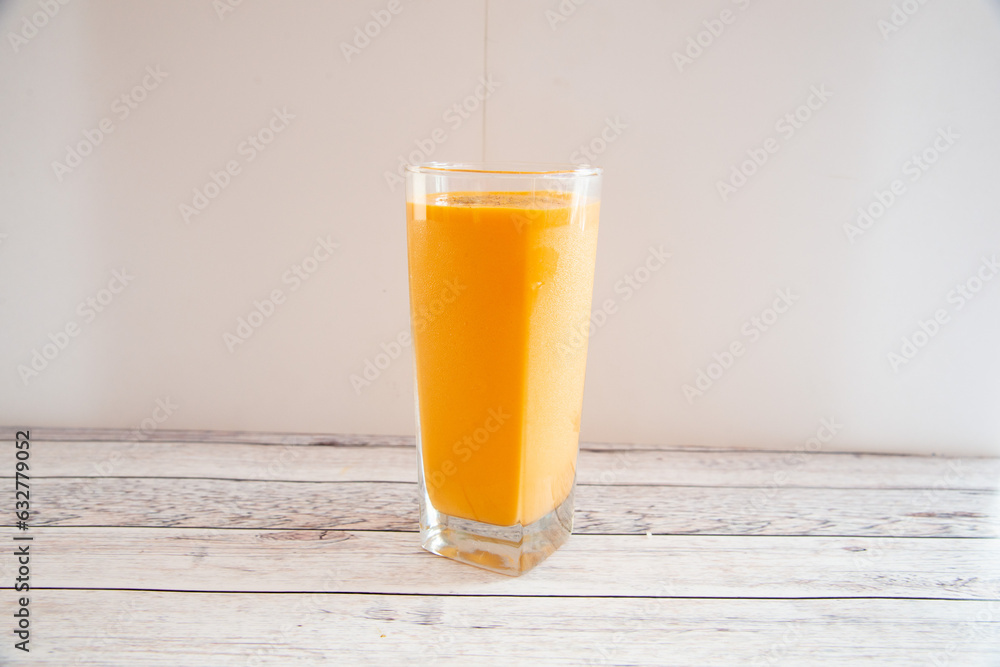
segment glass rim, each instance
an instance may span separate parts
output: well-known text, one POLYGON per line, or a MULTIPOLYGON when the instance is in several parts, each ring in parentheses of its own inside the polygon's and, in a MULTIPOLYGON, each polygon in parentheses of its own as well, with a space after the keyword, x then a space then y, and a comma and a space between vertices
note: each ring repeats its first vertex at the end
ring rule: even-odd
POLYGON ((520 177, 587 177, 600 176, 603 172, 602 168, 584 164, 516 162, 441 162, 433 161, 415 164, 407 164, 405 168, 408 173, 431 175, 460 174, 475 174, 520 177))

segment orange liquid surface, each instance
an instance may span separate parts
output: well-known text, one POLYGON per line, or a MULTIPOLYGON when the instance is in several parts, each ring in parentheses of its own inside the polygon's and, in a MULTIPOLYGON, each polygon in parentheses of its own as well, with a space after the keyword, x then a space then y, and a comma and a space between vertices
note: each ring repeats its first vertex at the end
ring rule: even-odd
POLYGON ((426 203, 407 203, 410 288, 424 481, 433 507, 446 514, 500 526, 531 523, 558 507, 570 493, 575 475, 598 225, 598 204, 575 202, 567 195, 554 192, 429 194, 426 203))

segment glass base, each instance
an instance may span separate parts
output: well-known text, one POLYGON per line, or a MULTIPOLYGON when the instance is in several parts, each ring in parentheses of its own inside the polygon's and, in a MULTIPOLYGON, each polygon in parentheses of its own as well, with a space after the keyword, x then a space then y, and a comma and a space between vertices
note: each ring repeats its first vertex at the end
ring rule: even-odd
POLYGON ((425 493, 420 494, 420 526, 422 547, 430 552, 465 563, 506 575, 517 576, 531 570, 567 541, 572 531, 574 495, 573 490, 557 508, 529 525, 498 526, 446 515, 434 509, 425 493))

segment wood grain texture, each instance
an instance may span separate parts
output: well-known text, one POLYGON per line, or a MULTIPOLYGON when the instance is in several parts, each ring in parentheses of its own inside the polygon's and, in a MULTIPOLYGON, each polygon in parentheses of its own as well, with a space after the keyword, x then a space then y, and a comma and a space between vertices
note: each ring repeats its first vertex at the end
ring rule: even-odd
MULTIPOLYGON (((414 436, 367 434, 322 434, 279 432, 208 430, 181 430, 161 428, 144 432, 136 429, 108 428, 31 427, 31 440, 36 441, 87 441, 130 442, 134 441, 218 443, 281 444, 307 445, 318 444, 341 444, 355 446, 414 446, 415 440, 414 436)), ((768 446, 764 441, 753 447, 742 446, 664 445, 653 443, 640 444, 621 442, 608 443, 582 441, 580 445, 581 449, 605 450, 641 450, 713 452, 777 452, 798 451, 802 446, 797 442, 795 447, 768 446)), ((13 439, 16 431, 26 427, 0 425, 0 441, 13 439)), ((836 440, 823 445, 823 452, 854 453, 849 450, 836 447, 836 440)), ((887 456, 925 456, 921 454, 902 454, 894 453, 887 456)))
MULTIPOLYGON (((1000 479, 1000 459, 953 458, 795 452, 733 452, 622 450, 581 450, 577 467, 578 482, 585 484, 629 484, 707 486, 750 486, 774 489, 791 487, 995 490, 1000 479)), ((210 478, 291 481, 374 481, 411 482, 416 481, 416 451, 411 446, 279 445, 231 443, 55 441, 35 443, 31 452, 35 476, 205 477, 210 478)))
MULTIPOLYGON (((41 591, 33 594, 37 641, 26 664, 65 667, 74 665, 191 667, 204 665, 271 666, 328 664, 347 665, 684 665, 765 667, 771 665, 878 665, 960 667, 994 667, 1000 660, 1000 603, 968 601, 950 602, 914 600, 773 600, 599 599, 325 594, 319 595, 186 594, 114 591, 41 591)), ((0 662, 12 657, 9 642, 0 643, 0 662)))
MULTIPOLYGON (((903 537, 997 537, 1000 532, 1000 495, 990 491, 934 490, 925 495, 898 489, 849 489, 578 485, 574 531, 583 534, 646 534, 789 535, 819 535, 903 537)), ((32 523, 41 526, 211 527, 269 529, 303 529, 417 531, 417 488, 415 483, 385 482, 277 482, 207 479, 126 478, 108 477, 100 478, 36 478, 33 491, 38 509, 32 523)))
MULTIPOLYGON (((307 530, 263 531, 241 529, 35 528, 35 548, 44 552, 35 569, 38 586, 61 588, 143 589, 210 591, 319 591, 430 594, 558 596, 641 596, 653 594, 692 597, 912 597, 942 599, 1000 599, 1000 557, 997 540, 958 539, 699 536, 629 536, 575 535, 541 567, 518 578, 506 578, 421 551, 417 534, 396 532, 307 530)), ((14 531, 5 527, 0 537, 8 542, 14 531)), ((14 574, 11 568, 1 581, 8 582, 14 574)))
MULTIPOLYGON (((133 443, 127 431, 32 430, 32 653, 27 656, 0 641, 0 665, 192 665, 385 664, 834 665, 1000 666, 1000 460, 907 456, 582 445, 578 474, 576 535, 541 566, 518 578, 503 577, 422 552, 416 531, 415 453, 411 438, 208 432, 159 432, 133 443)), ((14 558, 0 556, 0 599, 13 600, 14 558)), ((0 540, 12 544, 13 527, 3 526, 0 540)))
MULTIPOLYGON (((343 434, 315 434, 247 431, 158 429, 143 431, 136 429, 106 428, 71 428, 31 427, 30 438, 33 442, 74 441, 99 441, 115 443, 140 441, 155 442, 188 442, 210 444, 235 443, 283 445, 303 445, 326 444, 357 446, 414 446, 414 436, 343 434)), ((13 439, 17 430, 24 430, 25 427, 0 426, 0 441, 13 439)))

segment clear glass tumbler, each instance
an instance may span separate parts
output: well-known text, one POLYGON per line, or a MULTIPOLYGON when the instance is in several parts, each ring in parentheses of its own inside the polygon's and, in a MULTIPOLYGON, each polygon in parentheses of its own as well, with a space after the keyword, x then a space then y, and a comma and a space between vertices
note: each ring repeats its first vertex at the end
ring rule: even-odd
POLYGON ((571 165, 506 165, 430 163, 408 167, 406 177, 408 258, 412 333, 415 357, 421 539, 423 547, 434 553, 505 574, 517 575, 531 569, 564 543, 572 531, 573 497, 597 240, 601 170, 571 165))

